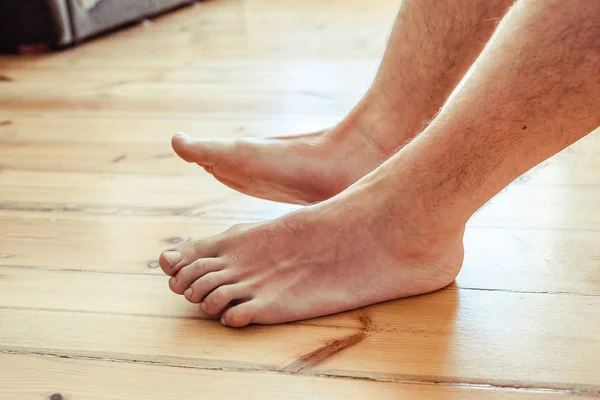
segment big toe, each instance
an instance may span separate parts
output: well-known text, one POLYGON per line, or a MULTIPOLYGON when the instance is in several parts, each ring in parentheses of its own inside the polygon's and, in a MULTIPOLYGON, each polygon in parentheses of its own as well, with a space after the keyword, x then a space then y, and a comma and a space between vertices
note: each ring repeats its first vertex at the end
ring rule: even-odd
POLYGON ((231 140, 219 139, 198 139, 192 138, 183 133, 178 133, 172 137, 172 147, 179 157, 188 162, 193 162, 205 166, 212 166, 216 164, 224 158, 230 156, 233 150, 233 144, 231 140))
POLYGON ((168 249, 162 252, 159 258, 159 264, 164 273, 170 276, 176 275, 180 269, 201 258, 211 258, 216 256, 224 242, 227 235, 225 233, 202 240, 189 240, 173 248, 168 249))
POLYGON ((174 275, 179 269, 182 259, 181 253, 176 250, 167 250, 162 252, 159 258, 159 264, 164 273, 170 276, 174 275))

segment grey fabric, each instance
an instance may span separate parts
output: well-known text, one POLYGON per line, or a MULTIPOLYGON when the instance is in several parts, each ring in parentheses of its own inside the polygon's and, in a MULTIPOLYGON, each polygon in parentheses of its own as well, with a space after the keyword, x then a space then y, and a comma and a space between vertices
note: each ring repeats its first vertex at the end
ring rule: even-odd
POLYGON ((68 0, 71 13, 71 25, 73 28, 74 37, 76 41, 119 26, 169 9, 184 4, 193 2, 193 0, 99 0, 95 1, 89 0, 68 0))
POLYGON ((49 3, 52 16, 52 20, 55 21, 56 31, 58 35, 58 45, 65 45, 71 43, 73 40, 73 34, 71 30, 71 27, 68 9, 67 0, 49 0, 49 3))

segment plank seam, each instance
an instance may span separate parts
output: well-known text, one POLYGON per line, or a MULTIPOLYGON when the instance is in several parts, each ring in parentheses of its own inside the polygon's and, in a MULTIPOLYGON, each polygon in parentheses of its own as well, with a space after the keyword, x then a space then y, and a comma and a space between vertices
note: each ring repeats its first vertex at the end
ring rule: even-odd
MULTIPOLYGON (((600 386, 594 385, 574 385, 570 386, 550 385, 544 385, 540 383, 529 384, 525 382, 493 380, 489 381, 474 379, 456 378, 440 379, 436 377, 421 376, 395 375, 368 376, 344 374, 340 371, 306 373, 291 371, 270 367, 257 368, 256 366, 252 369, 240 367, 234 367, 181 364, 171 362, 125 358, 92 356, 92 355, 71 354, 57 351, 32 351, 0 348, 0 354, 27 355, 89 361, 100 361, 118 363, 125 363, 202 370, 253 373, 262 373, 266 372, 297 376, 320 377, 334 379, 365 380, 364 381, 404 384, 412 384, 435 385, 467 388, 468 389, 511 390, 526 392, 536 392, 559 393, 582 396, 581 395, 600 397, 600 386)), ((567 382, 561 385, 569 385, 567 382)))
MULTIPOLYGON (((10 306, 0 305, 0 310, 29 311, 58 312, 56 313, 72 313, 85 314, 114 316, 125 316, 145 318, 159 318, 183 320, 214 321, 220 323, 218 318, 206 316, 183 316, 163 314, 128 313, 126 312, 109 312, 90 310, 62 309, 57 308, 43 307, 10 306)), ((306 326, 340 329, 341 328, 352 329, 357 327, 331 324, 318 324, 305 321, 296 321, 295 324, 306 326)), ((378 329, 378 331, 393 332, 392 330, 378 329)))
MULTIPOLYGON (((147 176, 170 177, 195 177, 201 179, 199 173, 181 173, 159 172, 154 171, 149 173, 137 172, 124 172, 116 170, 105 170, 99 169, 98 171, 82 170, 74 170, 54 168, 53 169, 21 166, 17 168, 4 165, 2 170, 11 171, 62 173, 93 174, 103 174, 107 173, 111 175, 124 176, 147 176)), ((587 189, 599 189, 600 185, 596 184, 572 184, 550 183, 534 183, 526 182, 518 182, 509 186, 530 187, 570 188, 587 189)), ((73 144, 95 146, 93 145, 115 144, 112 142, 92 142, 56 141, 47 141, 7 140, 9 141, 0 140, 0 143, 4 142, 13 144, 18 143, 42 145, 45 144, 58 145, 62 144, 69 145, 73 144)), ((158 145, 161 143, 155 142, 133 141, 131 142, 117 142, 118 144, 139 145, 158 145)), ((126 155, 122 154, 112 162, 117 163, 125 158, 126 155)), ((168 154, 174 158, 176 154, 168 154)), ((258 136, 251 136, 256 137, 261 138, 258 136)))
MULTIPOLYGON (((160 278, 164 278, 167 276, 159 273, 141 272, 130 272, 106 271, 90 269, 84 269, 70 268, 21 265, 11 264, 1 264, 0 268, 30 269, 51 272, 64 272, 87 273, 105 274, 112 275, 154 276, 160 278)), ((448 286, 440 290, 453 290, 457 291, 461 290, 476 291, 498 292, 524 294, 559 295, 582 297, 600 297, 600 293, 588 292, 549 291, 537 290, 524 290, 512 289, 490 288, 473 287, 465 286, 448 286)))
MULTIPOLYGON (((206 218, 206 212, 215 212, 214 203, 188 206, 184 207, 134 207, 119 205, 102 206, 98 205, 84 204, 74 206, 57 203, 48 203, 37 206, 33 203, 8 203, 0 201, 0 211, 11 212, 29 212, 61 214, 65 215, 78 213, 82 216, 126 216, 131 217, 142 216, 167 217, 206 218)), ((600 228, 579 228, 557 227, 552 228, 531 226, 503 226, 487 225, 467 224, 467 228, 476 229, 512 230, 529 231, 558 232, 600 232, 600 228)), ((234 224, 242 215, 246 222, 263 222, 265 219, 264 215, 256 217, 245 214, 226 216, 211 216, 210 221, 228 221, 234 224)), ((224 202, 229 201, 237 194, 231 194, 226 198, 221 200, 220 208, 224 202)))

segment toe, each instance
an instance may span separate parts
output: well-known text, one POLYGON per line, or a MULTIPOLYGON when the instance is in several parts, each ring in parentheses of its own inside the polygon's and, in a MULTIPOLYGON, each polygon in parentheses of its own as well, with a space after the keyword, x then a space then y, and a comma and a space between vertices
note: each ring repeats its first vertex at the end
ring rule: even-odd
POLYGON ((172 139, 172 146, 177 155, 186 161, 197 163, 203 166, 211 166, 216 164, 224 158, 230 156, 232 152, 234 144, 234 140, 218 139, 195 139, 190 137, 183 133, 177 133, 172 139))
POLYGON ((189 287, 190 291, 186 295, 186 297, 190 302, 197 303, 203 302, 207 295, 222 285, 227 285, 233 283, 233 278, 231 272, 224 270, 219 270, 221 271, 210 272, 193 282, 189 287))
POLYGON ((235 285, 224 285, 219 287, 207 295, 200 305, 200 309, 205 313, 211 315, 215 315, 220 314, 227 305, 231 302, 247 296, 246 290, 240 285, 233 284, 235 285))
POLYGON ((162 253, 159 258, 159 263, 164 273, 170 276, 174 276, 184 267, 199 259, 206 258, 216 257, 220 249, 223 244, 222 240, 225 236, 222 234, 210 238, 199 240, 189 240, 172 249, 167 250, 162 253))
POLYGON ((260 303, 256 300, 253 300, 234 306, 225 311, 221 319, 222 324, 226 326, 235 327, 243 327, 248 325, 253 322, 256 315, 260 307, 260 303))
POLYGON ((176 250, 167 250, 162 252, 159 258, 159 264, 164 273, 172 277, 179 269, 182 264, 181 262, 182 260, 181 253, 176 250))
POLYGON ((183 294, 189 288, 192 283, 208 274, 221 270, 224 266, 223 260, 216 258, 203 258, 197 260, 186 266, 180 269, 178 273, 169 280, 169 285, 172 291, 177 294, 183 294))

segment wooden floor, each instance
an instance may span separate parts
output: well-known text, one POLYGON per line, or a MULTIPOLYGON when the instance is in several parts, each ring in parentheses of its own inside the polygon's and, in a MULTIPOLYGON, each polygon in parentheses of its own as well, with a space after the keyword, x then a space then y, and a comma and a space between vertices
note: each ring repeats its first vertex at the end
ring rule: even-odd
POLYGON ((466 236, 467 261, 455 285, 437 293, 370 307, 345 314, 287 325, 233 330, 201 315, 196 308, 170 292, 155 260, 163 247, 189 236, 200 237, 219 232, 234 223, 272 218, 294 207, 245 197, 219 184, 200 169, 177 160, 169 148, 169 136, 180 129, 201 137, 259 136, 300 132, 328 126, 344 115, 368 85, 380 57, 397 6, 395 0, 216 0, 193 6, 54 55, 0 58, 0 399, 44 399, 60 393, 64 399, 487 399, 600 398, 600 138, 593 134, 505 190, 470 221, 466 236))

